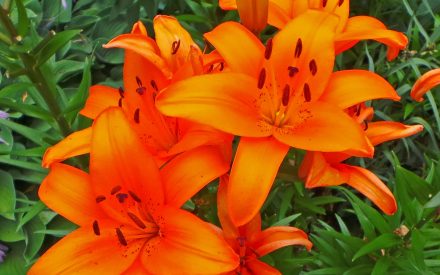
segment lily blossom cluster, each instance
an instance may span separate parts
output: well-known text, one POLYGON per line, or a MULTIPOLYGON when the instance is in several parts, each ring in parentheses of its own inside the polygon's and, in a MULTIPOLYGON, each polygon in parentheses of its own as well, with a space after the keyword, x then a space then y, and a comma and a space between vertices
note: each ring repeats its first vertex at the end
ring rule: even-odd
MULTIPOLYGON (((30 274, 102 272, 120 274, 280 274, 275 268, 258 259, 281 247, 298 245, 310 250, 313 246, 304 230, 288 226, 274 226, 262 230, 260 210, 270 191, 280 166, 291 148, 305 150, 306 154, 299 170, 307 188, 347 184, 362 193, 386 214, 392 215, 397 209, 395 198, 385 183, 368 169, 343 163, 350 158, 373 158, 375 146, 384 142, 414 135, 424 128, 419 125, 407 125, 391 121, 373 121, 374 110, 367 102, 378 99, 399 100, 399 95, 385 79, 373 72, 358 69, 334 71, 334 56, 352 47, 360 40, 372 39, 388 45, 388 60, 395 59, 408 42, 402 33, 389 30, 377 19, 365 16, 349 17, 349 1, 279 0, 254 1, 240 0, 219 0, 223 9, 238 9, 242 24, 235 22, 224 22, 203 36, 216 49, 211 52, 203 51, 174 17, 162 15, 156 16, 153 21, 155 39, 151 38, 143 24, 137 21, 130 33, 118 35, 103 47, 124 49, 123 88, 93 85, 81 114, 93 120, 92 126, 74 133, 46 151, 42 164, 51 170, 39 189, 39 196, 47 206, 74 223, 79 227, 48 250, 30 270, 30 274), (181 207, 206 185, 218 180, 217 206, 220 225, 209 224, 181 207), (84 154, 90 154, 89 171, 85 172, 61 161, 84 154), (280 30, 263 44, 257 35, 269 24, 280 30), (232 142, 234 138, 240 139, 234 157, 232 142)), ((421 91, 431 84, 420 83, 421 91)))

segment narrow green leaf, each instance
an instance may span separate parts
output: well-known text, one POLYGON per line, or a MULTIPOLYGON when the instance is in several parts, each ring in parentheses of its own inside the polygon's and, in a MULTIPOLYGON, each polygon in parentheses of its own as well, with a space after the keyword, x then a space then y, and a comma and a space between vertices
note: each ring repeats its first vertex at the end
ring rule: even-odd
POLYGON ((440 192, 438 193, 427 202, 424 206, 424 208, 435 208, 440 206, 440 192))
POLYGON ((33 53, 37 62, 37 66, 44 64, 44 63, 60 49, 72 39, 82 31, 80 30, 66 30, 56 34, 48 40, 44 40, 39 43, 45 43, 42 45, 37 45, 38 50, 33 53))
POLYGON ((291 225, 289 224, 303 214, 299 213, 298 214, 294 214, 286 217, 278 221, 271 225, 274 226, 286 226, 291 225))
POLYGON ((0 98, 0 106, 3 106, 22 113, 28 116, 38 118, 49 122, 53 120, 53 118, 51 114, 47 111, 37 106, 23 103, 18 103, 6 98, 0 98))
POLYGON ((17 28, 18 34, 22 37, 23 37, 27 34, 29 27, 29 19, 27 15, 25 7, 22 0, 15 0, 16 6, 17 6, 18 18, 18 24, 17 28))
POLYGON ((88 96, 89 92, 89 88, 91 84, 91 62, 90 58, 86 58, 84 65, 83 76, 80 84, 76 93, 73 97, 69 102, 68 105, 64 111, 64 115, 65 114, 72 112, 78 112, 83 106, 88 96))
POLYGON ((380 236, 369 242, 359 249, 357 253, 353 256, 352 261, 354 261, 359 258, 363 256, 378 250, 393 247, 399 245, 403 242, 401 238, 396 235, 391 233, 387 233, 387 234, 380 235, 380 236))
POLYGON ((16 204, 16 197, 14 184, 12 176, 8 173, 0 169, 0 198, 2 198, 0 201, 0 215, 10 220, 15 220, 14 211, 16 204))
POLYGON ((32 206, 31 210, 26 213, 22 218, 18 226, 18 229, 20 229, 26 224, 43 210, 44 210, 46 206, 40 201, 39 201, 32 205, 32 206))
POLYGON ((26 261, 30 262, 40 249, 43 243, 45 236, 44 234, 35 234, 36 231, 40 231, 46 229, 45 225, 42 223, 38 216, 36 216, 28 222, 23 228, 25 233, 26 248, 24 253, 24 257, 26 261))
POLYGON ((0 156, 0 163, 7 165, 13 166, 30 170, 42 173, 46 173, 47 170, 43 168, 42 168, 40 164, 33 163, 15 159, 12 159, 7 156, 0 156))
POLYGON ((387 271, 389 268, 391 261, 388 257, 381 257, 376 263, 371 274, 372 275, 380 275, 387 274, 387 271))
POLYGON ((39 131, 15 122, 5 119, 0 119, 0 125, 3 125, 9 128, 13 131, 27 138, 38 145, 50 145, 44 140, 46 139, 50 139, 51 137, 45 133, 43 133, 39 131))

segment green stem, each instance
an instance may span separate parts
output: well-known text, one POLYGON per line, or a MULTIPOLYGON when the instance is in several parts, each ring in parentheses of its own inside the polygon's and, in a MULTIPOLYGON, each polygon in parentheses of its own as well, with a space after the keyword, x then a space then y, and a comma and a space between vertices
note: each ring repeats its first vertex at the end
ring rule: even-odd
MULTIPOLYGON (((24 65, 26 69, 26 74, 30 80, 34 83, 45 101, 49 110, 54 118, 59 128, 61 133, 64 137, 70 134, 72 131, 68 122, 63 115, 59 105, 55 98, 56 88, 51 87, 48 82, 44 75, 41 71, 39 67, 36 66, 36 61, 31 55, 24 53, 20 53, 18 54, 24 65)), ((8 15, 8 11, 1 7, 0 8, 0 20, 8 31, 12 41, 18 42, 17 38, 18 34, 8 15)))

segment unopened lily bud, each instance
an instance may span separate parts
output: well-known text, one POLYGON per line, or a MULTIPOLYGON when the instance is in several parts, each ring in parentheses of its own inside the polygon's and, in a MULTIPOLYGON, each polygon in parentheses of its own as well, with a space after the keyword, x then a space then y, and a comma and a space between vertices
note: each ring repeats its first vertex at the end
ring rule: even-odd
POLYGON ((237 0, 237 6, 241 21, 244 26, 250 30, 255 33, 259 33, 266 27, 268 16, 268 8, 269 4, 268 0, 237 0))

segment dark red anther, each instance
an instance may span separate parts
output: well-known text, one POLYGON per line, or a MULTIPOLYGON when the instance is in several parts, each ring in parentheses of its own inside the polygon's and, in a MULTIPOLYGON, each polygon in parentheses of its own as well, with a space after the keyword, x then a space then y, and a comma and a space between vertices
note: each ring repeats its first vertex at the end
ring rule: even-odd
POLYGON ((344 2, 344 0, 339 0, 338 4, 339 8, 344 2))
POLYGON ((174 41, 172 44, 172 55, 176 54, 180 46, 180 40, 176 40, 178 41, 174 41))
POLYGON ((264 55, 266 60, 270 59, 272 51, 273 42, 272 38, 269 38, 267 41, 265 50, 265 54, 264 55))
POLYGON ((318 69, 317 66, 316 62, 313 58, 309 63, 309 69, 312 75, 315 76, 317 72, 318 69))
POLYGON ((111 193, 109 194, 113 195, 120 191, 122 188, 122 187, 118 185, 119 186, 116 186, 111 189, 111 193))
POLYGON ((151 87, 156 91, 158 91, 158 87, 155 81, 156 80, 151 80, 150 83, 151 87))
POLYGON ((142 222, 143 221, 134 214, 130 212, 127 212, 127 213, 130 218, 136 225, 142 229, 145 229, 146 227, 146 225, 142 222))
POLYGON ((357 105, 356 110, 356 116, 359 116, 361 112, 361 105, 357 105))
POLYGON ((295 49, 295 57, 298 58, 299 58, 302 52, 302 41, 300 37, 297 41, 297 43, 295 49))
POLYGON ((137 108, 134 113, 134 121, 137 123, 141 122, 140 121, 140 116, 139 118, 140 113, 140 109, 138 108, 137 108))
POLYGON ((118 102, 118 106, 121 107, 122 107, 122 99, 124 98, 121 98, 123 97, 119 98, 118 102))
POLYGON ((310 102, 311 100, 311 93, 309 85, 306 82, 304 85, 304 98, 306 102, 310 102))
POLYGON ((139 95, 143 95, 146 91, 146 88, 144 87, 138 87, 136 90, 136 91, 139 95))
POLYGON ((132 191, 128 191, 128 193, 132 198, 133 200, 139 203, 141 202, 141 199, 133 192, 132 191))
POLYGON ((237 236, 237 240, 240 247, 244 247, 245 245, 246 239, 247 238, 243 236, 239 236, 238 238, 237 236))
POLYGON ((127 246, 127 242, 122 232, 119 228, 116 228, 116 232, 118 239, 119 243, 124 246, 127 246))
POLYGON ((101 195, 97 196, 95 199, 96 203, 99 203, 105 200, 107 198, 105 196, 101 195))
POLYGON ((258 80, 258 89, 262 89, 264 87, 266 76, 266 72, 265 68, 262 68, 262 70, 260 72, 258 80))
POLYGON ((93 223, 93 231, 95 235, 99 236, 100 234, 100 230, 98 222, 95 220, 93 223))
POLYGON ((282 99, 282 104, 283 106, 287 106, 289 102, 290 96, 290 86, 287 84, 286 84, 283 90, 282 99))
POLYGON ((290 66, 288 67, 289 77, 294 77, 299 71, 300 70, 296 67, 290 66))
POLYGON ((322 2, 322 6, 325 8, 327 4, 328 0, 323 0, 322 2))
POLYGON ((121 98, 124 98, 124 91, 122 87, 119 87, 118 92, 119 90, 119 94, 121 98))
POLYGON ((214 66, 212 63, 209 67, 207 72, 210 73, 213 71, 214 67, 214 66))
POLYGON ((136 76, 136 81, 138 86, 140 87, 144 86, 142 84, 142 82, 138 76, 136 76))
POLYGON ((223 71, 224 69, 224 63, 222 62, 221 61, 219 71, 223 71))
POLYGON ((123 203, 126 201, 124 200, 128 198, 128 195, 124 193, 119 193, 117 194, 116 195, 117 200, 118 198, 119 203, 123 203))
POLYGON ((367 121, 365 120, 363 121, 364 125, 364 131, 368 130, 368 128, 369 126, 367 121))

